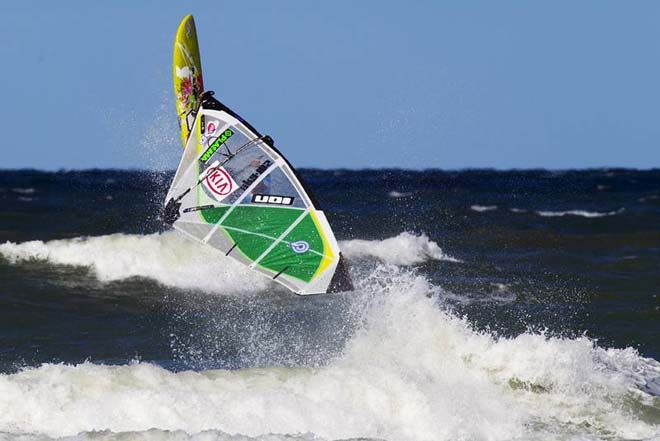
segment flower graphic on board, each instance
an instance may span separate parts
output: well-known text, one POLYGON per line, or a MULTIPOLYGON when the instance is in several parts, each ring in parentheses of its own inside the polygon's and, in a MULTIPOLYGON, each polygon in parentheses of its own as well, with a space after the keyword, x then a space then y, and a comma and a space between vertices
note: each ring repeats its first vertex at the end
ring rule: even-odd
MULTIPOLYGON (((193 67, 185 66, 182 68, 176 68, 176 74, 178 78, 182 78, 179 84, 178 99, 184 108, 189 109, 195 109, 198 104, 197 100, 203 89, 202 79, 200 73, 193 67)), ((181 109, 182 111, 186 109, 181 109)))
POLYGON ((181 81, 180 86, 180 92, 181 100, 185 105, 189 105, 190 95, 193 89, 192 86, 191 78, 185 78, 181 81))

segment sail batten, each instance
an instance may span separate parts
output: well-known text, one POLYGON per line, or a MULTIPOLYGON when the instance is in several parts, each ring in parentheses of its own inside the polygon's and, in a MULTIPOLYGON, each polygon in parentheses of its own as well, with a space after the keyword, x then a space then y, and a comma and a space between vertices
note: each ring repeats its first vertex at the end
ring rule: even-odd
MULTIPOLYGON (((223 222, 232 212, 244 199, 251 191, 265 179, 269 175, 264 173, 247 188, 241 197, 234 202, 224 214, 216 223, 214 229, 204 238, 203 242, 207 242, 211 235, 217 231, 217 229, 221 227, 223 222)), ((281 163, 277 165, 281 165, 281 163)))
MULTIPOLYGON (((250 268, 254 268, 262 259, 272 251, 274 247, 284 239, 303 219, 309 212, 309 210, 305 210, 277 239, 256 259, 250 264, 250 268)), ((315 250, 309 250, 313 252, 315 250)))

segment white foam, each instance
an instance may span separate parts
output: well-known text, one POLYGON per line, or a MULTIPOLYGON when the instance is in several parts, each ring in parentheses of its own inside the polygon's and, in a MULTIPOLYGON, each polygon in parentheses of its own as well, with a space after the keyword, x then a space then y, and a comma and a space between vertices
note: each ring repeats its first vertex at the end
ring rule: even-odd
POLYGON ((512 291, 509 285, 501 283, 489 283, 493 288, 488 292, 456 293, 443 288, 441 292, 441 298, 449 303, 456 303, 464 305, 478 303, 513 303, 518 297, 516 293, 512 291))
POLYGON ((392 198, 402 198, 407 197, 413 194, 412 192, 400 192, 395 190, 388 192, 388 196, 392 198))
POLYGON ((62 441, 324 441, 312 434, 280 435, 270 434, 251 437, 238 434, 229 434, 221 431, 211 430, 193 434, 189 434, 181 430, 174 431, 170 431, 158 429, 151 429, 146 431, 117 433, 110 431, 105 431, 83 432, 77 435, 58 438, 48 437, 44 435, 28 434, 14 434, 0 433, 0 441, 45 441, 55 439, 62 441))
POLYGON ((477 212, 482 212, 493 211, 498 209, 498 206, 494 205, 489 206, 477 205, 472 205, 471 204, 470 209, 477 212))
POLYGON ((345 256, 350 259, 354 259, 367 257, 376 258, 383 262, 395 265, 413 265, 422 263, 429 260, 459 262, 461 261, 444 253, 437 243, 429 239, 425 234, 415 235, 407 232, 403 232, 397 236, 382 240, 363 240, 359 239, 340 242, 340 247, 345 256))
POLYGON ((660 199, 660 195, 650 195, 650 196, 638 198, 638 202, 647 202, 652 200, 656 200, 660 199))
POLYGON ((141 363, 124 366, 103 366, 86 363, 75 366, 49 364, 0 377, 0 432, 41 434, 56 437, 101 430, 138 433, 137 439, 188 439, 180 431, 220 440, 228 433, 254 437, 270 434, 300 434, 305 439, 341 439, 361 437, 394 440, 475 440, 544 439, 650 438, 660 435, 660 425, 643 421, 630 410, 632 406, 655 406, 649 385, 660 385, 660 363, 640 357, 634 350, 599 349, 587 337, 573 340, 526 334, 510 339, 499 339, 473 330, 467 322, 439 309, 432 296, 438 290, 426 281, 399 268, 382 265, 358 282, 360 294, 355 297, 355 309, 365 322, 348 343, 342 355, 323 368, 269 368, 173 373, 151 364, 141 363), (144 431, 154 428, 160 429, 147 436, 144 431))
MULTIPOLYGON (((260 275, 255 273, 211 247, 201 245, 173 231, 147 235, 117 234, 48 241, 32 241, 21 243, 6 242, 0 245, 0 254, 12 264, 33 260, 40 260, 59 265, 83 266, 89 268, 98 279, 105 282, 136 277, 150 278, 168 286, 200 289, 211 292, 227 294, 232 293, 259 292, 276 285, 260 275), (198 277, 202 273, 213 277, 198 277)), ((353 240, 341 242, 343 253, 348 259, 361 258, 372 258, 399 265, 413 265, 429 260, 459 261, 442 252, 439 246, 424 235, 418 236, 408 233, 403 233, 398 236, 380 241, 353 240)))
POLYGON ((21 243, 6 242, 0 245, 0 254, 11 263, 33 260, 43 260, 53 264, 88 267, 100 281, 111 281, 137 277, 150 278, 169 286, 184 288, 193 288, 222 293, 255 292, 266 289, 271 284, 268 280, 250 271, 240 264, 209 247, 200 245, 184 238, 176 232, 170 231, 161 234, 139 235, 122 234, 48 241, 32 241, 21 243), (212 277, 199 277, 200 274, 212 275, 212 277))
POLYGON ((17 194, 26 195, 33 194, 37 191, 33 188, 12 188, 12 191, 17 194))
POLYGON ((578 216, 588 218, 598 218, 602 217, 611 216, 622 213, 626 209, 622 208, 620 209, 608 212, 593 212, 582 210, 553 211, 535 211, 539 216, 546 217, 553 217, 574 216, 578 216))

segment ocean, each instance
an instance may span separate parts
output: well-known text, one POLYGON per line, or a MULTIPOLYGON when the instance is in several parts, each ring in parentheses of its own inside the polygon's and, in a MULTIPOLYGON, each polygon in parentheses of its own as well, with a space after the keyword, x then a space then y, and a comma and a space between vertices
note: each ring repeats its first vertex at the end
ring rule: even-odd
POLYGON ((197 244, 166 228, 159 217, 172 172, 101 170, 47 172, 30 170, 0 171, 0 441, 69 440, 414 440, 660 440, 660 170, 599 169, 579 171, 514 170, 508 171, 305 170, 299 171, 324 209, 340 243, 356 285, 355 292, 299 297, 211 249, 197 244))

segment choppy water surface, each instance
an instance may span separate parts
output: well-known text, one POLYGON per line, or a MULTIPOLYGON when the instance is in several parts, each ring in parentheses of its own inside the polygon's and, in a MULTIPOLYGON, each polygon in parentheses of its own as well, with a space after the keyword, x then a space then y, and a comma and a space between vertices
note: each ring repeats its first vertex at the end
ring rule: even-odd
POLYGON ((360 438, 393 440, 654 439, 660 438, 660 306, 660 171, 607 170, 560 172, 538 171, 301 171, 335 229, 357 285, 356 292, 300 298, 215 252, 163 229, 158 215, 171 173, 112 171, 62 172, 0 171, 0 440, 30 440, 58 438, 144 440, 341 439, 360 438))

